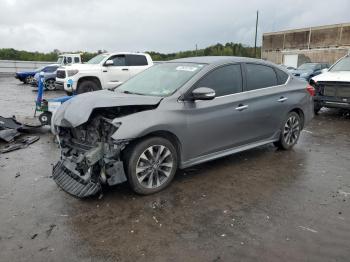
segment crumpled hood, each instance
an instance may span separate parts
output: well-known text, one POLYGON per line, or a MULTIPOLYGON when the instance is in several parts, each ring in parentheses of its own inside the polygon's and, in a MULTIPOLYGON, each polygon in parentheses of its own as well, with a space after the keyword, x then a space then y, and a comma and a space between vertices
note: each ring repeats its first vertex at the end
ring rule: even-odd
POLYGON ((315 82, 324 81, 335 81, 346 82, 350 82, 350 71, 339 71, 331 72, 333 71, 329 71, 322 74, 316 76, 311 79, 315 81, 315 82))
POLYGON ((162 97, 158 97, 126 94, 112 91, 104 90, 93 92, 78 95, 74 97, 62 104, 54 114, 53 124, 57 126, 76 127, 86 122, 89 118, 93 110, 97 108, 104 108, 121 106, 144 105, 157 105, 162 99, 162 97))

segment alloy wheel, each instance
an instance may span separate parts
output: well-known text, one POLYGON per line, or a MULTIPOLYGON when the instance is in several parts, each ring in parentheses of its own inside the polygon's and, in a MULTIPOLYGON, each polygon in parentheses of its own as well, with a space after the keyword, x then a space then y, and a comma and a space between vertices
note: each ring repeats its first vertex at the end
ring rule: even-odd
POLYGON ((55 81, 51 79, 45 82, 45 87, 46 89, 51 91, 54 90, 55 90, 55 81))
POLYGON ((290 145, 295 144, 299 136, 300 130, 300 123, 298 119, 293 115, 289 117, 285 124, 283 131, 283 136, 284 142, 288 145, 290 145))
POLYGON ((170 150, 166 147, 162 145, 153 145, 144 150, 138 159, 136 166, 136 176, 139 182, 143 187, 148 188, 158 188, 167 181, 174 167, 174 159, 170 150))

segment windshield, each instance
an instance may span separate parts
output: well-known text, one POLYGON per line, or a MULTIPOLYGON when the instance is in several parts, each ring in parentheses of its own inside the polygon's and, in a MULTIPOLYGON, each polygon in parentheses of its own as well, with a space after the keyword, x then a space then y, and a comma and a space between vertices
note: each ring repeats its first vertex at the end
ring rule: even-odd
POLYGON ((339 61, 334 65, 333 66, 329 71, 350 71, 350 56, 348 56, 344 58, 339 61))
POLYGON ((297 68, 299 69, 297 70, 313 70, 316 66, 316 64, 308 63, 304 64, 303 64, 297 68))
POLYGON ((58 57, 57 64, 61 64, 63 60, 63 57, 58 57))
POLYGON ((42 66, 44 67, 41 67, 35 70, 35 72, 40 72, 47 66, 42 66))
POLYGON ((142 95, 158 96, 162 96, 162 97, 170 95, 183 85, 202 69, 205 66, 201 64, 183 63, 164 63, 162 64, 155 65, 132 78, 120 86, 117 90, 126 93, 130 93, 142 95))
POLYGON ((98 64, 108 55, 104 54, 99 54, 101 55, 98 55, 94 57, 87 62, 87 64, 98 64))

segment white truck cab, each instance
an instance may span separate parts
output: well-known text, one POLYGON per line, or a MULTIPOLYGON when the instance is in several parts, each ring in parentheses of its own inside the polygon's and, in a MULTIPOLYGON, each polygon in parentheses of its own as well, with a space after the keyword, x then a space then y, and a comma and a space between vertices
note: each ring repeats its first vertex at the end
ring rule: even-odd
POLYGON ((56 87, 63 87, 66 92, 70 94, 75 93, 79 94, 102 89, 113 89, 115 88, 133 76, 153 65, 153 62, 149 54, 141 53, 118 52, 116 53, 104 53, 96 56, 84 64, 73 64, 62 67, 57 70, 56 81, 55 83, 56 87))
POLYGON ((58 64, 62 66, 70 64, 78 64, 82 62, 80 54, 62 54, 58 56, 58 60, 57 60, 56 64, 58 64))

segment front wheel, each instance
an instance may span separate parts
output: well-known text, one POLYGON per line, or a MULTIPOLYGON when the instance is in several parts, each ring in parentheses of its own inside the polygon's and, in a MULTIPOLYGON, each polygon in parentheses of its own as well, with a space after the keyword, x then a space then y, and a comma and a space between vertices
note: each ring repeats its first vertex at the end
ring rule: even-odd
POLYGON ((178 161, 177 152, 173 144, 168 140, 161 137, 152 137, 141 141, 135 145, 126 149, 126 171, 129 183, 132 188, 136 193, 146 195, 158 192, 168 186, 172 180, 176 172, 178 165, 178 161))
POLYGON ((24 79, 24 83, 26 84, 30 84, 33 80, 33 77, 32 76, 28 76, 24 79))
POLYGON ((76 93, 79 94, 90 92, 96 91, 100 89, 97 83, 93 81, 89 80, 86 80, 79 84, 79 85, 77 89, 76 93))
POLYGON ((302 127, 302 125, 300 117, 296 112, 290 112, 284 123, 283 127, 281 131, 280 138, 277 142, 274 142, 274 145, 279 148, 284 150, 288 150, 292 148, 297 142, 299 138, 302 127))
POLYGON ((53 79, 49 79, 45 81, 45 89, 46 89, 50 91, 52 91, 56 90, 55 84, 55 80, 53 79))

